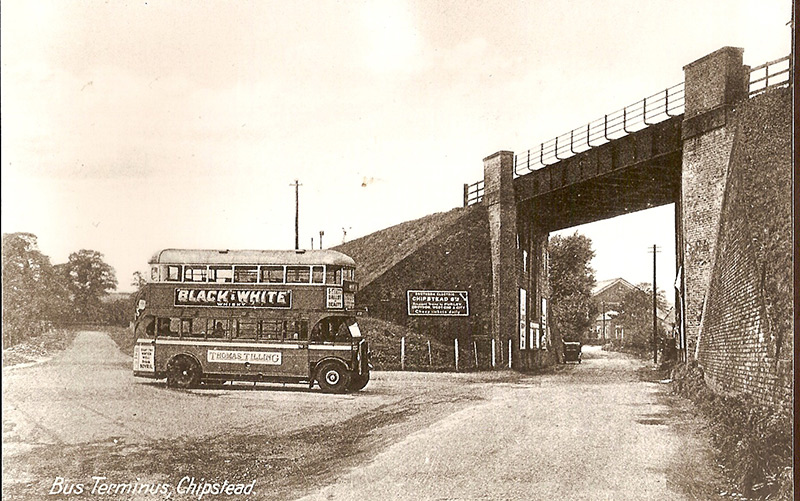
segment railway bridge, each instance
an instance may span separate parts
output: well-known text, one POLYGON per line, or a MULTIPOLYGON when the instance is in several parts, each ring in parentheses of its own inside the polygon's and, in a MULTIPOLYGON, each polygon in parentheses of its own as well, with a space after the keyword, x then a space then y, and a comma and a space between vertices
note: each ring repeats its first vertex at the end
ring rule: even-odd
MULTIPOLYGON (((512 342, 514 362, 521 370, 552 363, 553 351, 545 349, 549 342, 547 244, 549 232, 666 204, 675 204, 676 267, 680 279, 676 297, 680 352, 684 360, 697 357, 721 385, 732 371, 742 372, 740 386, 789 387, 775 347, 765 342, 767 302, 781 300, 758 294, 759 285, 764 290, 764 260, 771 260, 738 234, 755 229, 735 226, 741 215, 736 212, 747 183, 733 179, 752 178, 753 169, 776 175, 779 192, 791 170, 791 121, 789 56, 752 68, 743 64, 743 49, 726 46, 685 66, 683 82, 523 152, 498 151, 484 159, 484 180, 464 187, 464 205, 485 204, 491 241, 492 281, 491 336, 502 343, 512 342), (754 331, 753 350, 719 355, 735 344, 735 337, 754 331), (752 311, 730 306, 733 294, 724 292, 723 281, 738 280, 743 282, 739 301, 752 311), (731 265, 737 251, 750 266, 731 265), (741 328, 724 330, 724 323, 739 322, 741 328)), ((790 192, 783 191, 765 205, 776 204, 781 214, 791 205, 790 192)), ((778 238, 790 245, 790 234, 781 225, 778 238)), ((783 274, 791 274, 789 265, 783 274)))

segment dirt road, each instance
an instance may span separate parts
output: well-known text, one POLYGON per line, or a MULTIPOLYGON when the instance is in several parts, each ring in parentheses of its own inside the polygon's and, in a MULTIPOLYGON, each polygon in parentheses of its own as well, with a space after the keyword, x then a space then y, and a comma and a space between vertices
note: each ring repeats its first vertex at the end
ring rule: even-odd
POLYGON ((139 489, 138 494, 119 496, 128 499, 198 499, 197 493, 181 489, 187 478, 208 483, 253 484, 252 495, 206 495, 203 499, 424 499, 714 499, 720 482, 698 423, 656 382, 648 382, 646 364, 621 355, 595 351, 587 353, 582 364, 562 367, 546 375, 522 376, 506 371, 478 374, 377 373, 365 390, 357 395, 328 395, 301 387, 218 388, 179 392, 131 375, 130 362, 104 333, 82 332, 72 347, 46 364, 3 371, 3 499, 62 498, 66 487, 82 484, 83 496, 98 494, 105 483, 139 489))

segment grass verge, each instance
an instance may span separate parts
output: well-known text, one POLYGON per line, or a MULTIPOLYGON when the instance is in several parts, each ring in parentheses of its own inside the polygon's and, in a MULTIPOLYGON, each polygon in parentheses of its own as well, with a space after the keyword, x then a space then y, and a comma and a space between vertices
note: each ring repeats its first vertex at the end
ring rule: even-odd
POLYGON ((672 370, 673 392, 691 400, 695 406, 708 420, 713 444, 717 451, 717 460, 723 466, 725 473, 739 489, 742 496, 748 499, 773 500, 792 500, 792 421, 791 406, 772 406, 761 404, 748 395, 729 395, 716 393, 705 384, 702 370, 696 363, 688 364, 679 364, 672 370))

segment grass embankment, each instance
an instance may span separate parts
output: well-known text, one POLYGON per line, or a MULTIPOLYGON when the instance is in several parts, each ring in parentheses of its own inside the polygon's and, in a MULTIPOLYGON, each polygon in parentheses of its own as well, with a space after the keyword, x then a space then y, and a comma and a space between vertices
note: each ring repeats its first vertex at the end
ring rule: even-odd
POLYGON ((673 392, 691 400, 702 415, 707 418, 713 442, 718 454, 717 459, 727 475, 747 499, 792 500, 792 423, 791 406, 771 406, 760 404, 747 395, 728 395, 716 393, 705 384, 702 369, 695 364, 678 364, 673 370, 673 392))
POLYGON ((75 329, 71 328, 56 328, 50 329, 40 334, 29 337, 24 341, 3 349, 2 361, 4 367, 8 367, 21 364, 38 362, 47 359, 57 352, 62 351, 71 345, 79 329, 75 329))

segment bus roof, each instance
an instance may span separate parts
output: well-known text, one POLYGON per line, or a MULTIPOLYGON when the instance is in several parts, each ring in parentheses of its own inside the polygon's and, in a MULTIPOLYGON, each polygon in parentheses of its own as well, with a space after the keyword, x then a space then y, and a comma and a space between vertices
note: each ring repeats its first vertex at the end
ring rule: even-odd
POLYGON ((287 264, 310 265, 317 264, 347 266, 355 267, 354 260, 341 252, 330 250, 223 250, 201 249, 165 249, 154 254, 148 264, 249 264, 253 265, 264 264, 287 264))

